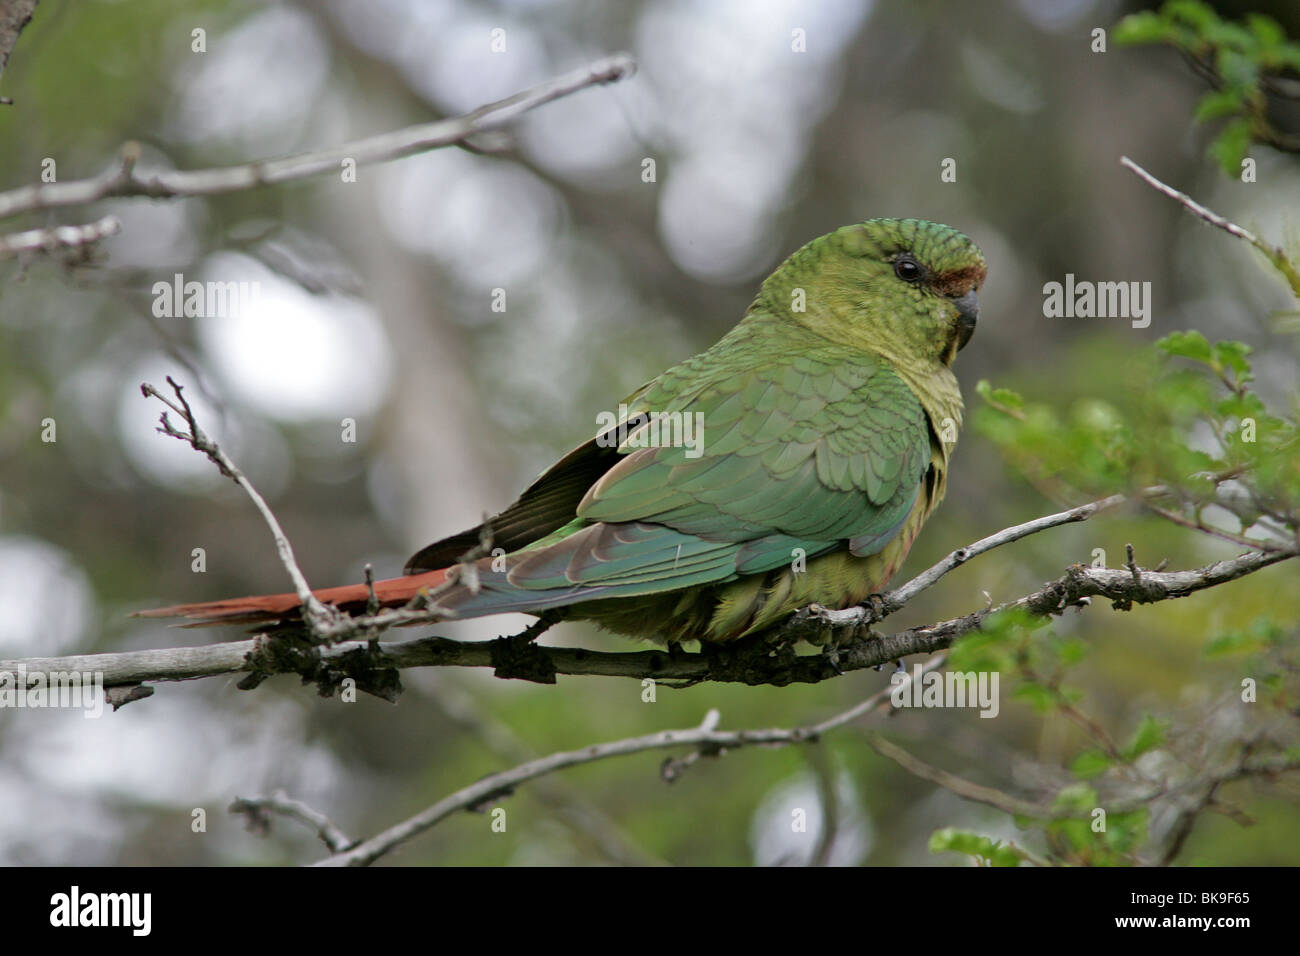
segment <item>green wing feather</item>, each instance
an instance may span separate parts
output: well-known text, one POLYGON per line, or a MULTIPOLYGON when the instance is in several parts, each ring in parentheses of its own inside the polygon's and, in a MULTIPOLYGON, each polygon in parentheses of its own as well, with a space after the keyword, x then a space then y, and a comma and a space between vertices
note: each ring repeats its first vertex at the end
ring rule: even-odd
MULTIPOLYGON (((703 416, 703 441, 697 449, 680 446, 642 447, 645 426, 629 434, 616 451, 618 459, 593 482, 577 504, 574 519, 509 557, 509 585, 572 603, 575 594, 608 597, 632 596, 726 581, 790 564, 797 547, 809 558, 846 545, 858 557, 876 553, 899 530, 915 503, 930 457, 930 429, 922 405, 888 364, 864 352, 828 343, 794 355, 748 356, 741 371, 711 350, 677 367, 633 397, 629 411, 703 416)), ((548 484, 546 475, 533 488, 548 484)))

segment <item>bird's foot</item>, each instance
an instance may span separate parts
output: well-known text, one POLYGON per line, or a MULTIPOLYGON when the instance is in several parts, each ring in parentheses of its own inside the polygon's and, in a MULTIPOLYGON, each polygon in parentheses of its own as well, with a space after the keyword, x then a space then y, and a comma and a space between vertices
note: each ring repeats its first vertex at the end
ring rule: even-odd
POLYGON ((502 637, 520 645, 531 643, 559 622, 562 618, 562 614, 555 610, 547 610, 538 616, 537 620, 517 634, 502 637))
POLYGON ((876 591, 866 597, 862 603, 868 614, 867 626, 882 620, 886 617, 889 611, 884 595, 876 591))
POLYGON ((839 656, 840 644, 832 640, 823 645, 821 655, 822 659, 833 671, 838 676, 843 676, 844 672, 840 666, 839 661, 839 656))

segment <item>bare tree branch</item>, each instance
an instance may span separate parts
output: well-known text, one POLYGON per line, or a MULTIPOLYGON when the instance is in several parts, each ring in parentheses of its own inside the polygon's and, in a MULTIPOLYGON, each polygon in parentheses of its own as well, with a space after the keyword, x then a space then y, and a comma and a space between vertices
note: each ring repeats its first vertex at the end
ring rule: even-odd
POLYGON ((82 205, 106 198, 140 196, 155 198, 207 196, 292 181, 341 170, 347 160, 358 166, 390 160, 459 143, 485 130, 497 128, 538 107, 591 86, 615 82, 633 74, 636 62, 627 54, 616 54, 460 116, 430 123, 412 126, 320 150, 277 159, 261 160, 240 165, 193 170, 156 170, 142 173, 135 168, 141 151, 137 143, 124 144, 118 165, 97 176, 77 181, 33 184, 0 194, 0 219, 41 209, 82 205))
POLYGON ((877 733, 868 733, 865 737, 866 741, 876 752, 898 764, 905 770, 913 775, 939 786, 967 800, 984 804, 1011 815, 1039 819, 1048 819, 1062 815, 1048 807, 1015 797, 998 790, 969 781, 927 763, 877 733))
MULTIPOLYGON (((696 748, 689 756, 669 762, 681 768, 703 756, 722 756, 728 751, 754 745, 781 746, 819 741, 825 734, 889 705, 895 686, 890 685, 848 709, 818 723, 801 727, 718 731, 718 712, 712 709, 697 728, 665 731, 556 753, 483 778, 379 834, 314 864, 318 866, 366 866, 458 811, 482 808, 513 793, 520 784, 567 768, 610 758, 686 745, 696 748)), ((1091 811, 1055 810, 966 780, 924 762, 875 733, 868 734, 869 745, 910 772, 969 800, 988 805, 1009 814, 1041 819, 1091 816, 1091 811)), ((1215 789, 1224 781, 1257 775, 1276 776, 1300 769, 1300 758, 1285 754, 1254 761, 1247 760, 1248 753, 1230 767, 1213 775, 1215 789)), ((1158 788, 1110 807, 1111 812, 1123 812, 1137 807, 1163 792, 1158 788)), ((921 669, 904 677, 899 688, 944 665, 946 655, 938 654, 921 669)), ((1195 789, 1200 782, 1187 780, 1172 792, 1195 789)), ((1027 855, 1031 861, 1044 866, 1047 861, 1027 855)))
MULTIPOLYGON (((35 10, 38 0, 0 0, 0 75, 7 65, 9 57, 23 30, 29 22, 35 10)), ((0 103, 9 104, 13 101, 0 96, 0 103)))
MULTIPOLYGON (((1190 570, 1164 571, 1072 565, 1060 578, 1019 599, 948 620, 882 635, 872 633, 867 614, 808 608, 797 613, 772 633, 728 646, 711 646, 694 653, 657 650, 618 652, 528 645, 528 654, 545 659, 553 675, 612 676, 693 683, 705 681, 778 685, 812 683, 949 647, 957 638, 979 629, 991 615, 1016 608, 1041 617, 1084 605, 1090 597, 1107 597, 1119 609, 1178 598, 1240 578, 1300 554, 1295 550, 1248 551, 1237 557, 1190 570), (830 640, 839 644, 834 664, 824 655, 797 655, 790 644, 799 639, 830 640)), ((461 642, 434 636, 399 642, 342 641, 328 646, 295 643, 276 631, 247 640, 196 647, 0 661, 0 672, 29 673, 76 670, 102 673, 105 686, 191 679, 242 672, 259 679, 278 673, 296 673, 330 695, 347 676, 356 679, 384 670, 423 666, 492 667, 498 677, 536 679, 517 670, 512 655, 518 646, 512 637, 485 642, 461 642)), ((959 550, 987 552, 998 546, 1064 522, 1073 511, 1018 525, 959 550)), ((947 566, 951 555, 913 580, 937 581, 936 569, 947 566)), ((922 589, 909 582, 890 594, 915 594, 922 589)), ((1084 520, 1112 501, 1103 498, 1091 512, 1071 520, 1084 520)))
MULTIPOLYGON (((897 588, 876 597, 871 606, 859 606, 836 611, 824 609, 816 613, 821 619, 837 625, 868 624, 881 620, 900 609, 909 601, 934 584, 950 571, 985 552, 1047 529, 1065 524, 1086 520, 1099 512, 1128 500, 1128 495, 1114 495, 1069 510, 1038 518, 1003 530, 950 553, 928 569, 897 588)), ((1165 489, 1158 487, 1143 492, 1143 496, 1160 494, 1165 489)))
POLYGON ((62 250, 75 250, 85 252, 95 243, 118 233, 122 226, 115 216, 106 216, 98 220, 82 225, 68 225, 35 229, 0 237, 0 259, 34 253, 51 253, 62 250))
POLYGON ((159 432, 186 442, 209 458, 225 477, 229 477, 245 491, 258 509, 273 535, 281 562, 287 571, 304 610, 304 618, 313 631, 330 623, 340 614, 334 608, 325 606, 315 597, 295 559, 292 547, 270 507, 251 483, 220 448, 203 433, 196 420, 190 405, 183 395, 183 388, 168 375, 167 381, 174 391, 177 403, 172 402, 149 383, 142 383, 141 389, 143 396, 156 398, 184 418, 188 432, 178 431, 171 423, 166 412, 161 414, 159 432))
POLYGON ((1120 162, 1153 188, 1178 202, 1199 218, 1249 243, 1262 253, 1277 270, 1283 274, 1295 295, 1300 298, 1300 273, 1281 248, 1271 244, 1197 202, 1186 194, 1162 182, 1126 156, 1122 156, 1120 162))
POLYGON ((270 812, 301 821, 313 829, 332 854, 342 852, 354 846, 357 842, 349 837, 326 816, 300 801, 291 798, 281 790, 269 797, 261 798, 236 798, 228 809, 231 813, 245 815, 250 830, 262 834, 270 830, 270 812))
MULTIPOLYGON (((877 692, 853 707, 817 724, 787 729, 782 728, 735 731, 716 730, 716 711, 710 711, 699 727, 680 730, 671 730, 589 746, 579 750, 559 752, 486 777, 452 794, 410 818, 355 846, 318 862, 316 866, 365 866, 457 811, 484 806, 493 800, 507 796, 522 783, 562 769, 609 758, 692 744, 714 757, 748 745, 784 745, 817 741, 824 733, 844 725, 873 710, 888 705, 893 686, 877 692)), ((927 672, 940 664, 941 660, 932 662, 922 672, 927 672)), ((916 678, 909 674, 901 686, 916 678)))
MULTIPOLYGON (((533 785, 533 795, 554 817, 568 827, 575 835, 591 844, 607 861, 618 865, 645 866, 667 866, 667 862, 643 848, 613 819, 579 790, 565 784, 557 778, 541 778, 533 785)), ((485 749, 508 764, 519 764, 537 759, 538 755, 503 721, 481 706, 469 692, 452 680, 439 680, 429 698, 442 713, 482 744, 485 749)))

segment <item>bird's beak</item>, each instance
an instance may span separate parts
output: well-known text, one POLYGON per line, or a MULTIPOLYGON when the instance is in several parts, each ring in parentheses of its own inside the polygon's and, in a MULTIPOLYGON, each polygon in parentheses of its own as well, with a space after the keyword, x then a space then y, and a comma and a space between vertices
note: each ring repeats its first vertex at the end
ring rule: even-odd
POLYGON ((957 350, 960 351, 969 341, 972 336, 976 326, 978 317, 978 300, 976 292, 972 290, 965 295, 952 299, 958 310, 958 323, 957 350))

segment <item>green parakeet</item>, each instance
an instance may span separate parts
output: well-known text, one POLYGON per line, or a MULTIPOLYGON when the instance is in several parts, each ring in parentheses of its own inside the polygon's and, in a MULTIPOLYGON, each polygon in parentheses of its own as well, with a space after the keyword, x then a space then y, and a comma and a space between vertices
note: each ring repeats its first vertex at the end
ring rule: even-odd
MULTIPOLYGON (((624 401, 608 426, 543 473, 514 504, 489 521, 493 546, 505 552, 477 560, 478 590, 454 581, 437 595, 436 606, 460 617, 554 610, 628 636, 671 642, 725 642, 762 630, 807 604, 846 608, 880 590, 899 567, 925 521, 941 501, 964 406, 951 364, 974 330, 986 262, 972 240, 948 226, 920 220, 875 219, 843 227, 804 245, 767 278, 741 321, 714 346, 653 378, 624 401)), ((408 561, 407 576, 376 584, 376 596, 387 606, 403 604, 424 588, 439 588, 460 559, 480 541, 480 527, 427 546, 408 561)), ((283 594, 158 609, 145 615, 182 615, 202 622, 266 620, 294 615, 298 597, 283 594)), ((352 610, 368 598, 364 584, 316 591, 321 600, 352 610)))

